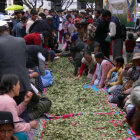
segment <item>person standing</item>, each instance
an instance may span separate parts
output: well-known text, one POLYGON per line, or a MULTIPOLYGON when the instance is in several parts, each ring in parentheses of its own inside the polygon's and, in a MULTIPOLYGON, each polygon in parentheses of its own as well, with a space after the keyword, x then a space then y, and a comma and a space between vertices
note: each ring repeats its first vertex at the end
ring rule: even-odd
POLYGON ((108 34, 109 30, 109 23, 110 19, 108 17, 108 12, 104 11, 102 13, 102 17, 101 17, 102 19, 98 26, 97 27, 95 33, 95 39, 94 37, 95 41, 96 41, 100 43, 100 50, 108 59, 109 57, 110 47, 110 43, 106 41, 105 40, 108 34))
POLYGON ((100 18, 101 12, 100 10, 95 10, 95 16, 93 20, 93 24, 96 28, 98 26, 101 20, 100 18))
POLYGON ((38 14, 36 10, 34 9, 32 9, 30 13, 31 18, 27 21, 26 30, 26 34, 29 34, 29 31, 31 26, 36 20, 38 16, 38 14))
POLYGON ((44 9, 43 12, 46 16, 47 18, 48 13, 49 15, 48 9, 44 9))
POLYGON ((13 24, 13 30, 12 28, 13 32, 14 37, 16 33, 15 34, 15 30, 17 23, 19 23, 20 22, 23 15, 22 16, 22 11, 19 11, 19 10, 15 12, 15 17, 12 22, 13 24))
POLYGON ((18 23, 17 24, 15 28, 16 37, 24 37, 26 34, 26 29, 27 17, 24 16, 20 19, 22 20, 18 23))
MULTIPOLYGON (((0 22, 0 79, 5 74, 14 74, 18 75, 20 82, 20 92, 19 96, 15 98, 17 104, 20 104, 24 99, 25 94, 30 91, 31 91, 30 83, 29 81, 29 77, 26 68, 26 46, 25 42, 23 38, 20 38, 9 35, 8 30, 8 25, 7 23, 3 21, 4 22, 0 22)), ((28 113, 26 112, 22 118, 28 121, 28 113)))
POLYGON ((52 26, 55 31, 56 35, 56 41, 58 38, 58 34, 59 26, 60 22, 59 17, 53 9, 49 11, 49 13, 53 18, 53 22, 52 26))
POLYGON ((119 56, 122 56, 123 44, 123 40, 121 34, 122 34, 120 21, 119 20, 117 17, 111 15, 111 12, 107 10, 106 12, 107 14, 107 18, 110 19, 109 29, 109 33, 108 34, 113 41, 112 46, 113 59, 114 59, 119 56))

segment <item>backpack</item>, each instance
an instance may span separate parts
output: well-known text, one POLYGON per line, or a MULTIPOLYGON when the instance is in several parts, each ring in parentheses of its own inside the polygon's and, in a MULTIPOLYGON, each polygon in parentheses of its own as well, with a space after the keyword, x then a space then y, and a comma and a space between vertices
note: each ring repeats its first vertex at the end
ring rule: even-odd
POLYGON ((122 38, 124 42, 126 38, 126 29, 125 25, 121 24, 119 19, 117 17, 113 16, 112 15, 111 22, 114 22, 116 25, 116 34, 114 38, 113 36, 113 39, 120 38, 122 38))

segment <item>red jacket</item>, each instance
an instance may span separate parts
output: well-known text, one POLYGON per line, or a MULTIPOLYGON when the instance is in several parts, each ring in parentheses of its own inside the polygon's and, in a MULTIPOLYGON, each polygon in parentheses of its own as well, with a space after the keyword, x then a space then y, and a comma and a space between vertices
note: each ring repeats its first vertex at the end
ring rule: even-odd
MULTIPOLYGON (((24 39, 26 43, 26 45, 36 45, 40 46, 41 44, 41 42, 40 33, 33 33, 26 35, 24 38, 24 39)), ((47 46, 46 42, 44 42, 43 47, 48 50, 49 50, 51 49, 47 46)))

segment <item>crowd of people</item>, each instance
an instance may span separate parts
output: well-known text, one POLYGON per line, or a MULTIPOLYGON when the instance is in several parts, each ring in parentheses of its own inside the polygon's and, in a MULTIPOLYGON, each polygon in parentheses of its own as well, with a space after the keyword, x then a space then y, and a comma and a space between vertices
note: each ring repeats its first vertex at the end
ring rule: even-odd
POLYGON ((89 85, 96 85, 97 89, 105 88, 107 92, 114 97, 109 102, 117 104, 117 106, 125 111, 127 115, 121 123, 128 122, 135 132, 137 136, 136 139, 140 138, 140 128, 139 130, 140 121, 139 117, 140 111, 140 38, 135 39, 133 33, 129 33, 127 38, 127 33, 124 26, 120 22, 118 18, 112 15, 110 11, 106 10, 95 10, 94 14, 87 10, 84 12, 80 12, 76 10, 72 11, 69 10, 65 11, 59 10, 59 11, 43 9, 45 10, 39 14, 35 9, 31 9, 30 14, 19 11, 15 11, 14 18, 11 22, 0 21, 0 134, 1 140, 21 140, 32 139, 29 135, 31 129, 36 128, 37 122, 35 119, 39 118, 44 112, 48 112, 51 107, 51 101, 47 98, 42 96, 45 87, 44 87, 41 76, 42 77, 46 75, 46 66, 48 61, 52 61, 52 66, 54 60, 63 57, 68 57, 70 63, 74 66, 73 75, 74 80, 79 80, 84 71, 90 81, 89 85), (123 40, 125 43, 127 62, 124 61, 123 54, 123 40), (112 51, 113 59, 109 58, 112 51), (59 46, 63 45, 61 49, 59 46))

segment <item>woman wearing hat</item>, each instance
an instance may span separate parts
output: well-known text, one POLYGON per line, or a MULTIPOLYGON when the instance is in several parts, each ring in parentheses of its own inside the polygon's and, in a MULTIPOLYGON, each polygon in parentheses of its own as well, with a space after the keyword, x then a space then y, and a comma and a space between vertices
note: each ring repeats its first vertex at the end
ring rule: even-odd
MULTIPOLYGON (((118 98, 118 107, 123 108, 124 106, 124 100, 126 100, 126 98, 129 99, 129 96, 127 95, 130 95, 132 90, 132 87, 133 83, 140 80, 140 53, 136 53, 133 57, 132 62, 134 63, 132 64, 126 64, 123 70, 122 71, 122 77, 125 77, 126 80, 124 81, 126 82, 122 81, 124 82, 123 87, 119 88, 121 89, 115 90, 113 94, 119 95, 118 98)), ((128 102, 125 102, 125 107, 127 103, 128 102)))
POLYGON ((14 130, 13 132, 14 127, 14 123, 19 123, 17 122, 13 122, 13 117, 11 112, 0 111, 0 140, 17 140, 19 139, 15 136, 13 136, 14 130))
POLYGON ((13 120, 13 116, 11 112, 1 111, 0 112, 0 140, 27 140, 27 138, 25 134, 21 132, 19 133, 21 138, 17 139, 19 138, 15 136, 18 135, 14 133, 14 129, 15 127, 14 125, 21 122, 21 121, 14 122, 13 120))

